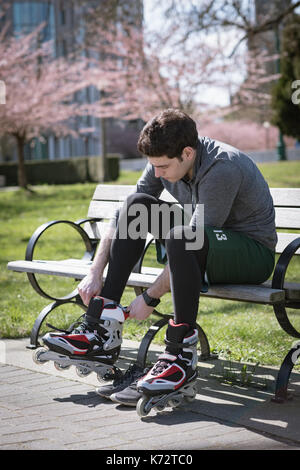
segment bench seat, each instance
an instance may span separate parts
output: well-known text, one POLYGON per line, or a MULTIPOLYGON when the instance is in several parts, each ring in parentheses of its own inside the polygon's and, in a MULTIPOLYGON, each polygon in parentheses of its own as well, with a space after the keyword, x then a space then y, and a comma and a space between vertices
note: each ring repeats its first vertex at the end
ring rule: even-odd
MULTIPOLYGON (((212 285, 207 293, 201 294, 206 297, 217 298, 221 299, 247 301, 255 302, 263 304, 272 304, 285 300, 285 290, 273 289, 269 286, 264 284, 260 285, 219 284, 217 285, 212 285)), ((35 260, 36 261, 16 261, 8 263, 8 269, 15 271, 21 272, 52 275, 80 279, 84 278, 88 273, 91 262, 73 259, 69 259, 61 261, 35 260)), ((131 273, 130 277, 127 283, 128 287, 134 287, 147 288, 151 286, 162 269, 158 268, 146 268, 142 268, 142 273, 131 273)))

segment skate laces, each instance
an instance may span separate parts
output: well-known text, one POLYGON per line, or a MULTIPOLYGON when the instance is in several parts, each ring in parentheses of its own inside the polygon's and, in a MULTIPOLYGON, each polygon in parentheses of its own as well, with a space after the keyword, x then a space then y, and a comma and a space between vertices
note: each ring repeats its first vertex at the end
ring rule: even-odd
POLYGON ((81 323, 80 323, 77 327, 72 330, 72 334, 76 334, 85 333, 88 331, 88 327, 87 323, 83 322, 81 323))
POLYGON ((144 373, 143 370, 138 367, 137 366, 136 364, 131 364, 123 375, 116 378, 114 382, 114 385, 118 385, 122 383, 127 383, 130 385, 134 379, 138 376, 139 377, 144 373))
POLYGON ((158 361, 156 363, 153 367, 152 372, 153 375, 158 375, 160 374, 169 367, 171 363, 172 363, 176 360, 176 356, 166 353, 164 353, 158 357, 158 361))
POLYGON ((62 333, 69 334, 69 331, 64 329, 61 329, 50 324, 51 323, 46 323, 46 326, 52 329, 52 330, 62 332, 62 333))

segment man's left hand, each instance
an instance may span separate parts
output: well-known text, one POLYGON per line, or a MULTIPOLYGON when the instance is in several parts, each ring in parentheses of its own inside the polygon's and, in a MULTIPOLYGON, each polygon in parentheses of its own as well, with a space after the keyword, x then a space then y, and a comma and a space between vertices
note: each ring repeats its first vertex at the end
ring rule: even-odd
POLYGON ((153 312, 154 308, 154 307, 149 306, 146 304, 142 295, 137 296, 133 301, 127 308, 128 313, 130 318, 135 318, 138 320, 144 320, 153 312))

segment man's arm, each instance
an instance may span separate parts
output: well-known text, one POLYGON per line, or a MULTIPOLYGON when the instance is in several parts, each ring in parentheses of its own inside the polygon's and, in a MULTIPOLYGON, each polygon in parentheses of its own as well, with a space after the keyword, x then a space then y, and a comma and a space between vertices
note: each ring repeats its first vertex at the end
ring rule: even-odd
POLYGON ((112 239, 115 230, 113 227, 109 227, 107 231, 101 240, 96 253, 94 260, 87 276, 82 280, 78 286, 78 291, 81 297, 84 304, 88 305, 92 297, 99 294, 101 290, 103 282, 103 273, 109 259, 110 247, 111 247, 112 239))
POLYGON ((162 297, 165 293, 170 292, 170 280, 169 265, 167 264, 160 275, 157 278, 153 285, 147 289, 149 296, 154 298, 158 298, 162 297))
MULTIPOLYGON (((166 293, 170 291, 170 280, 169 267, 170 266, 166 265, 163 271, 157 278, 153 285, 146 290, 149 296, 157 299, 161 297, 166 293)), ((140 295, 132 302, 128 308, 129 314, 130 312, 130 317, 136 318, 138 320, 144 320, 154 311, 154 307, 147 306, 142 295, 140 295)))

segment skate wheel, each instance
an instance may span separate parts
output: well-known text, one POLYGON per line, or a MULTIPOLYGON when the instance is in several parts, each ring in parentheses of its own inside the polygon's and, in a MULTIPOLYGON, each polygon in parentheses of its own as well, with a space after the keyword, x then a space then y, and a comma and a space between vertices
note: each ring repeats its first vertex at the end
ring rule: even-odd
POLYGON ((99 374, 100 375, 103 382, 104 381, 111 381, 115 379, 116 373, 114 368, 110 368, 101 376, 99 373, 97 376, 97 378, 99 374))
POLYGON ((163 411, 165 408, 165 406, 163 405, 158 405, 154 407, 155 410, 159 412, 163 411))
POLYGON ((195 399, 195 395, 191 396, 187 396, 185 397, 185 401, 189 403, 193 402, 195 399))
POLYGON ((97 380, 102 384, 103 384, 110 380, 114 380, 112 379, 110 379, 106 378, 106 374, 102 375, 101 373, 97 373, 97 380))
POLYGON ((192 390, 192 393, 190 395, 186 395, 185 398, 186 402, 190 403, 194 401, 195 398, 197 393, 197 389, 195 385, 192 390))
POLYGON ((172 398, 174 399, 170 399, 168 403, 172 408, 175 408, 179 406, 182 402, 183 401, 179 398, 172 398))
POLYGON ((142 396, 139 400, 137 404, 136 409, 138 416, 142 418, 142 417, 146 417, 149 413, 151 409, 151 405, 147 403, 149 402, 149 401, 148 397, 142 396))
POLYGON ((56 360, 54 363, 54 367, 59 371, 67 370, 72 366, 70 365, 63 365, 59 363, 56 360))
POLYGON ((48 352, 48 349, 47 349, 43 347, 40 347, 34 351, 32 356, 33 360, 36 364, 40 365, 44 363, 48 362, 48 360, 43 360, 42 357, 44 354, 48 352))
POLYGON ((87 376, 91 373, 91 370, 87 368, 81 367, 76 367, 76 372, 79 377, 83 378, 87 376))

